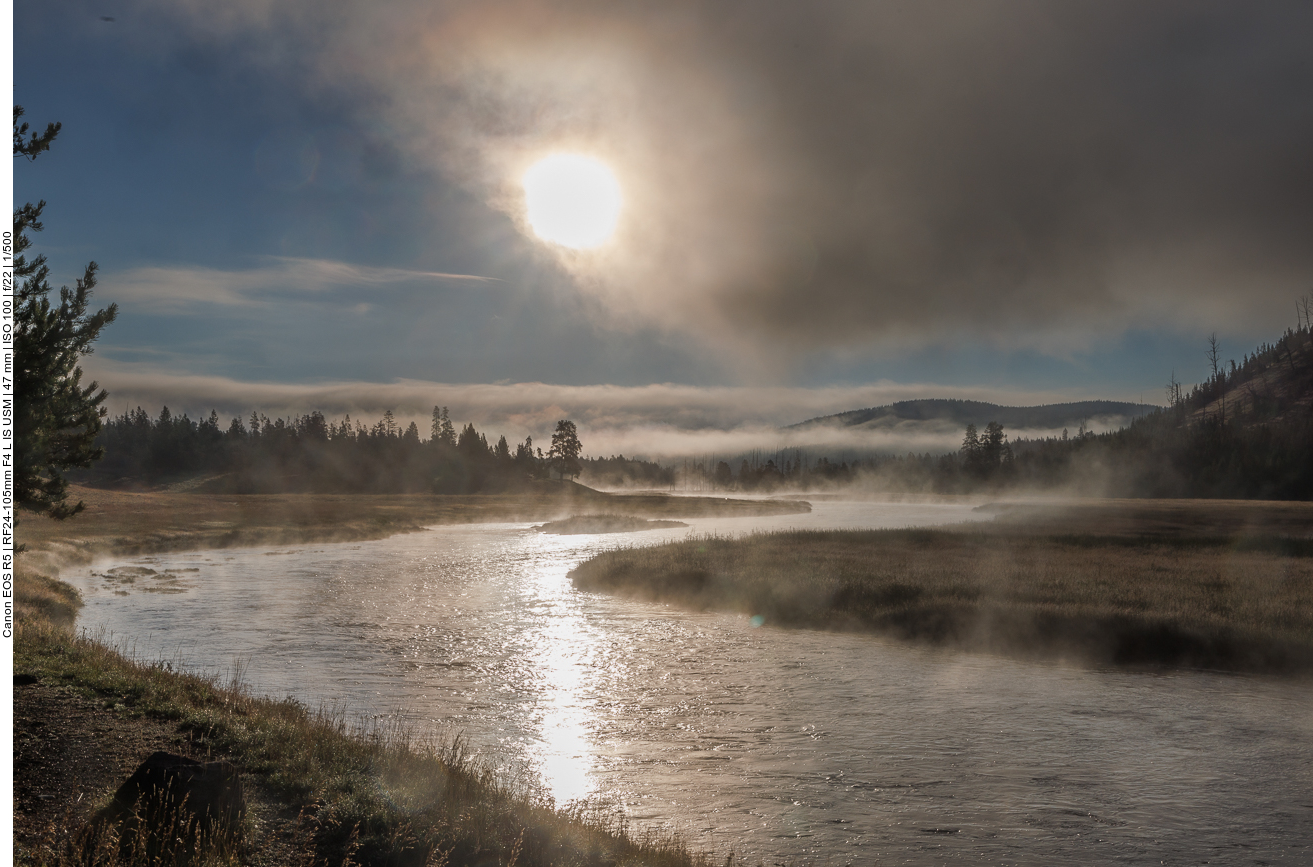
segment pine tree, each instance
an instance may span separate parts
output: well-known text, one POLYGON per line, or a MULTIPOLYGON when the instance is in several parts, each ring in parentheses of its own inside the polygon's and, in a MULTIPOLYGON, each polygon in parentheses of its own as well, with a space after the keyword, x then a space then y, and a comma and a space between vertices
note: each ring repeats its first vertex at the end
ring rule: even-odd
MULTIPOLYGON (((14 211, 15 330, 14 343, 16 409, 14 416, 14 494, 17 507, 62 520, 83 510, 83 502, 68 506, 65 470, 88 467, 105 453, 93 443, 107 412, 102 404, 108 395, 95 381, 83 386, 80 363, 103 328, 117 317, 116 304, 90 314, 89 301, 95 282, 96 262, 89 263, 74 289, 61 287, 58 306, 51 304, 47 262, 42 254, 28 260, 23 253, 32 245, 27 233, 43 230, 40 218, 45 202, 27 203, 14 211)), ((24 109, 14 106, 14 154, 31 160, 48 149, 60 130, 60 124, 49 124, 43 134, 30 133, 27 123, 18 123, 24 109)))
POLYGON ((447 407, 443 406, 441 413, 441 427, 440 440, 449 446, 455 447, 457 443, 457 438, 454 426, 449 418, 447 407))
POLYGON ((960 450, 965 460, 968 465, 973 465, 978 462, 981 447, 981 443, 974 423, 966 426, 963 443, 960 450))
POLYGON ((582 449, 575 424, 569 420, 559 420, 556 426, 548 456, 554 470, 563 478, 568 474, 573 478, 578 476, 582 469, 579 458, 582 449))

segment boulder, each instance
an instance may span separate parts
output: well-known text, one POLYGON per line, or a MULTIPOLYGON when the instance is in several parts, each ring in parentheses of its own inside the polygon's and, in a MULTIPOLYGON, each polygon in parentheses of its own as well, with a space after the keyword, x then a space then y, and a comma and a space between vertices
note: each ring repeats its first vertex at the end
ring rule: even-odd
POLYGON ((128 862, 186 864, 201 860, 201 855, 212 850, 235 851, 240 843, 245 813, 245 802, 238 770, 229 761, 203 762, 161 751, 148 757, 118 789, 111 803, 92 818, 90 849, 104 850, 109 830, 115 830, 120 858, 128 862))

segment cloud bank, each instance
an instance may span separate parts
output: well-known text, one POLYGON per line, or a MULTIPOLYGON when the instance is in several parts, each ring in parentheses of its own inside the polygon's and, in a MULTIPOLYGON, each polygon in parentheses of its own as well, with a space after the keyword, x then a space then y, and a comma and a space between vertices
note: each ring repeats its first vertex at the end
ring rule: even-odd
POLYGON ((546 444, 558 419, 569 418, 577 422, 587 455, 621 454, 671 458, 692 455, 730 456, 754 448, 818 447, 834 452, 877 449, 890 452, 955 450, 962 433, 954 424, 899 424, 881 428, 826 428, 789 432, 780 427, 814 417, 917 398, 940 397, 980 400, 1009 405, 1037 405, 1091 397, 1068 393, 961 388, 884 382, 871 385, 806 389, 786 387, 701 387, 667 384, 627 387, 611 385, 577 386, 536 383, 459 384, 403 380, 389 383, 333 382, 306 384, 246 382, 223 377, 178 375, 140 364, 115 362, 92 356, 87 373, 112 388, 107 406, 113 416, 139 406, 156 415, 162 405, 197 418, 216 410, 224 427, 232 416, 247 419, 254 410, 272 418, 294 416, 317 410, 337 419, 347 414, 369 426, 388 409, 404 424, 414 421, 427 439, 433 406, 446 406, 457 424, 474 423, 481 432, 519 442, 527 436, 546 444))

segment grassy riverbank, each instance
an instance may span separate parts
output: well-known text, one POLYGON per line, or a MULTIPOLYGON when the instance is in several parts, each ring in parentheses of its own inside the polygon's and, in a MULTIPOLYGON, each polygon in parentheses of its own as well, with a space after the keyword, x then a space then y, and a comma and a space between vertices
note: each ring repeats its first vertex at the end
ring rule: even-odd
POLYGON ((540 482, 529 492, 498 495, 227 495, 162 492, 132 493, 73 487, 69 499, 85 501, 86 511, 65 522, 22 515, 17 538, 27 547, 27 568, 55 575, 60 565, 89 562, 97 556, 111 554, 126 555, 234 547, 377 539, 434 525, 469 523, 551 521, 582 513, 626 515, 657 519, 715 516, 726 517, 801 513, 811 510, 807 502, 666 496, 661 494, 608 494, 569 482, 540 482))
POLYGON ((1017 656, 1067 660, 1092 665, 1194 667, 1263 672, 1313 673, 1313 509, 1302 503, 1268 509, 1141 503, 999 510, 1008 520, 993 524, 926 530, 802 532, 687 540, 656 547, 609 551, 579 566, 571 575, 579 589, 626 593, 698 608, 737 611, 782 626, 871 631, 909 641, 1017 656), (1076 533, 1083 521, 1102 533, 1076 533), (1215 532, 1240 523, 1244 531, 1215 532))
POLYGON ((586 510, 663 518, 719 514, 772 514, 804 511, 807 504, 608 494, 569 484, 546 484, 527 496, 231 496, 74 490, 88 511, 64 523, 23 516, 18 539, 29 549, 18 557, 14 672, 35 677, 35 683, 15 687, 16 844, 20 863, 45 865, 82 863, 66 849, 78 829, 134 767, 156 749, 230 759, 240 768, 252 807, 241 863, 320 865, 548 865, 698 865, 705 863, 671 841, 635 839, 609 823, 553 809, 527 789, 497 779, 453 745, 417 741, 406 730, 362 729, 339 717, 289 702, 254 697, 237 682, 219 682, 127 658, 73 629, 80 600, 72 587, 58 580, 59 569, 106 555, 379 538, 436 524, 547 520, 586 510))
MULTIPOLYGON (((586 865, 644 864, 683 867, 702 863, 675 843, 636 839, 607 823, 556 810, 500 780, 463 755, 459 745, 419 742, 403 730, 361 729, 332 714, 313 711, 297 703, 255 698, 236 683, 223 683, 125 659, 107 647, 35 618, 21 623, 15 647, 15 672, 37 676, 40 686, 86 696, 121 720, 137 719, 144 728, 170 727, 177 732, 171 750, 229 759, 239 766, 252 806, 245 853, 224 863, 403 865, 447 864, 586 865)), ((78 864, 65 848, 89 812, 107 801, 114 784, 83 804, 52 804, 16 797, 15 810, 48 808, 46 819, 17 815, 19 864, 78 864)), ((53 723, 24 717, 25 686, 16 688, 16 741, 29 739, 24 723, 40 728, 53 723)), ((48 748, 59 749, 79 740, 75 719, 73 730, 48 748)), ((139 757, 125 757, 126 769, 161 745, 144 743, 139 757)), ((107 729, 88 714, 91 738, 107 729)), ((115 750, 112 741, 99 749, 115 750)))

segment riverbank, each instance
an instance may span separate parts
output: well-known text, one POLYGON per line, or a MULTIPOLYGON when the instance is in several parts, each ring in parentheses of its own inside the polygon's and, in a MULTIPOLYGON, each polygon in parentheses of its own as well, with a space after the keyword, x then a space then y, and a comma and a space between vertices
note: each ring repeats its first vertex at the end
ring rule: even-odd
POLYGON ((637 532, 659 529, 682 528, 690 525, 679 521, 663 520, 650 520, 631 516, 611 514, 600 515, 576 515, 562 520, 550 522, 534 527, 537 532, 555 535, 583 535, 637 532))
POLYGON ((239 677, 224 683, 126 659, 101 644, 36 619, 21 623, 15 645, 15 671, 29 681, 15 687, 15 863, 41 865, 81 863, 67 847, 93 810, 107 803, 115 788, 148 755, 159 748, 201 759, 225 758, 238 766, 250 805, 243 852, 236 858, 215 863, 336 865, 547 864, 611 865, 621 863, 684 867, 702 864, 675 842, 637 839, 604 821, 553 809, 530 791, 502 782, 462 753, 460 744, 431 744, 404 730, 363 728, 337 716, 292 702, 256 698, 242 688, 239 677))
POLYGON ((779 626, 869 631, 902 640, 974 651, 1102 666, 1211 669, 1305 675, 1313 674, 1313 509, 1308 503, 1251 505, 1135 502, 1050 506, 995 506, 1001 521, 930 530, 797 532, 680 541, 656 547, 610 551, 580 565, 570 574, 578 589, 622 593, 703 609, 736 611, 779 626))
POLYGON ((166 492, 132 493, 71 486, 69 500, 86 502, 86 511, 65 522, 23 515, 18 530, 18 541, 27 547, 25 562, 28 569, 55 576, 61 565, 84 564, 102 555, 132 555, 223 548, 371 540, 445 524, 550 521, 584 513, 629 515, 650 519, 673 519, 710 516, 733 517, 807 513, 811 505, 797 500, 763 500, 604 493, 571 482, 543 481, 526 493, 493 495, 329 495, 307 494, 267 495, 225 495, 166 492))
POLYGON ((132 494, 79 489, 72 495, 87 502, 87 511, 64 523, 24 516, 18 539, 29 548, 19 556, 16 585, 15 686, 15 839, 19 864, 70 864, 78 860, 66 847, 87 818, 152 751, 165 750, 199 758, 227 758, 241 769, 251 811, 240 863, 326 865, 517 864, 646 864, 685 867, 704 863, 671 840, 632 838, 608 821, 554 810, 531 790, 498 780, 452 745, 418 741, 407 731, 368 729, 294 702, 256 698, 243 689, 239 677, 223 683, 126 658, 73 629, 80 600, 73 588, 58 579, 60 568, 103 556, 255 545, 374 539, 438 524, 546 520, 587 509, 657 517, 796 513, 806 504, 603 494, 569 483, 545 486, 532 496, 222 496, 167 493, 132 494))

